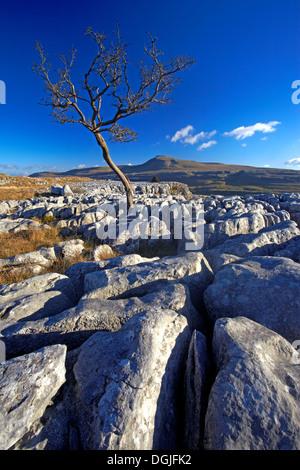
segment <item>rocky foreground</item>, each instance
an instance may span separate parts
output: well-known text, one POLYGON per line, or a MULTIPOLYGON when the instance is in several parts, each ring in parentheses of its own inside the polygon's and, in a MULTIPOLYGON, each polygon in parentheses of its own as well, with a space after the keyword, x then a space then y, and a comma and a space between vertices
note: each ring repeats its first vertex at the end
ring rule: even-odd
MULTIPOLYGON (((33 276, 21 282, 0 286, 0 339, 5 343, 7 360, 0 364, 0 449, 74 450, 78 449, 129 450, 300 450, 300 356, 296 350, 300 343, 300 194, 192 197, 185 185, 141 183, 135 187, 137 201, 147 207, 160 203, 181 206, 203 204, 204 243, 201 250, 185 250, 185 240, 176 240, 173 224, 162 226, 164 241, 124 237, 109 243, 123 255, 98 261, 96 248, 93 260, 74 264, 64 273, 39 274, 59 256, 69 257, 83 249, 81 240, 75 239, 59 246, 0 260, 1 269, 20 269, 31 266, 33 276), (164 256, 157 248, 173 249, 173 256, 164 256)), ((116 183, 82 183, 81 192, 75 193, 69 188, 52 188, 52 196, 20 201, 6 201, 0 204, 0 233, 47 228, 46 217, 54 218, 63 231, 86 239, 97 236, 97 224, 112 221, 105 213, 97 211, 98 204, 109 203, 118 208, 121 187, 116 183)), ((105 244, 97 250, 109 250, 105 244)))

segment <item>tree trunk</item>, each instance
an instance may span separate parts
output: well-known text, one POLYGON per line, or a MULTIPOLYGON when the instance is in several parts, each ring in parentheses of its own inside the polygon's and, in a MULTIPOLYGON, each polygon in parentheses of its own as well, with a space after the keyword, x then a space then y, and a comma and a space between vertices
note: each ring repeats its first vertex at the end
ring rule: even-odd
POLYGON ((128 209, 134 205, 133 198, 133 189, 129 180, 123 173, 114 163, 111 158, 109 152, 107 145, 104 139, 100 133, 94 133, 95 137, 98 144, 102 149, 104 159, 109 166, 117 175, 123 184, 126 192, 127 204, 128 209))

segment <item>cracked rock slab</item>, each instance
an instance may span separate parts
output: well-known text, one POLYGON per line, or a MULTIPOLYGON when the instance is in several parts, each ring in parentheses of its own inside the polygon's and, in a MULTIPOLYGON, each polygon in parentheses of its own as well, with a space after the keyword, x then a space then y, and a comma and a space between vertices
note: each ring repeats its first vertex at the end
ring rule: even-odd
POLYGON ((289 259, 277 257, 257 256, 242 260, 224 267, 217 273, 212 284, 206 290, 204 294, 204 300, 209 317, 214 323, 218 318, 244 316, 278 333, 291 342, 300 339, 300 264, 289 259))
POLYGON ((285 221, 278 224, 265 228, 254 234, 240 235, 230 239, 213 249, 205 251, 205 255, 215 273, 219 271, 226 263, 251 256, 272 256, 285 243, 300 235, 300 231, 295 222, 291 221, 285 221))
POLYGON ((191 303, 188 288, 180 284, 170 283, 140 298, 133 297, 128 299, 109 300, 82 298, 76 307, 66 310, 54 316, 33 321, 24 319, 17 323, 13 324, 5 322, 0 322, 2 338, 6 346, 7 358, 30 352, 50 344, 61 343, 66 344, 69 350, 78 347, 93 334, 100 330, 117 331, 133 316, 146 310, 165 309, 171 309, 185 316, 191 329, 205 329, 204 319, 191 303))
POLYGON ((90 293, 90 296, 96 298, 113 298, 119 296, 144 295, 147 291, 148 286, 153 283, 157 283, 168 280, 185 283, 189 288, 192 301, 196 306, 201 304, 203 291, 213 281, 213 273, 207 261, 201 252, 189 252, 188 254, 171 257, 166 257, 150 263, 142 263, 135 266, 129 266, 122 268, 113 268, 108 270, 90 273, 86 275, 84 284, 86 293, 90 293))
POLYGON ((300 450, 300 370, 299 357, 295 361, 295 350, 289 342, 279 335, 253 321, 243 317, 238 317, 233 319, 225 318, 219 319, 215 325, 213 340, 213 352, 217 373, 216 378, 210 393, 206 417, 204 446, 205 450, 300 450))
POLYGON ((99 261, 95 261, 79 262, 72 265, 66 270, 64 274, 70 278, 74 286, 75 290, 78 300, 84 293, 84 279, 87 274, 92 272, 101 271, 113 268, 118 267, 132 266, 141 263, 149 262, 159 259, 157 258, 145 258, 137 254, 132 254, 128 255, 120 256, 99 261))
POLYGON ((32 424, 42 416, 47 406, 51 404, 51 400, 56 394, 65 381, 65 368, 66 346, 62 345, 55 345, 37 351, 33 353, 9 360, 0 364, 0 450, 7 450, 10 448, 28 432, 32 424))
POLYGON ((77 361, 73 369, 76 381, 76 392, 81 444, 84 449, 129 450, 175 449, 178 429, 179 394, 184 364, 191 335, 186 318, 171 310, 155 310, 134 315, 118 332, 100 332, 95 334, 81 346, 77 361))

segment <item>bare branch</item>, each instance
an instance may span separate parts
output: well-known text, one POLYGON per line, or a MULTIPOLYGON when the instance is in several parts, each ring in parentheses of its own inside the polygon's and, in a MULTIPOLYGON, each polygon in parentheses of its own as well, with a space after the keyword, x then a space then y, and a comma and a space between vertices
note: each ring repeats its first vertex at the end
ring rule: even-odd
POLYGON ((114 124, 109 130, 111 134, 110 136, 110 140, 114 142, 132 142, 137 140, 137 135, 133 130, 129 128, 124 126, 120 126, 119 124, 114 124))
POLYGON ((165 55, 157 46, 157 37, 149 34, 149 44, 144 46, 144 51, 146 62, 141 61, 137 66, 139 81, 138 87, 135 91, 129 79, 129 72, 130 64, 127 57, 128 44, 123 41, 120 35, 119 24, 114 34, 117 41, 108 44, 105 35, 94 31, 89 27, 85 34, 97 44, 97 51, 81 83, 81 90, 87 94, 86 98, 77 91, 71 77, 71 72, 76 56, 76 50, 72 49, 68 55, 58 55, 62 68, 56 70, 57 79, 50 79, 51 66, 46 55, 43 47, 40 43, 36 43, 36 48, 40 56, 40 63, 34 64, 33 69, 42 79, 46 86, 45 90, 49 98, 44 100, 43 104, 52 107, 52 114, 57 121, 62 123, 69 122, 82 124, 94 133, 107 131, 111 133, 114 141, 131 141, 137 137, 131 129, 116 125, 118 121, 135 114, 154 109, 154 107, 172 102, 171 96, 174 88, 181 80, 179 75, 181 71, 188 70, 195 62, 195 58, 188 56, 177 56, 167 61, 163 60, 165 55), (110 103, 115 109, 114 114, 108 119, 104 120, 100 113, 103 95, 110 96, 110 103), (87 106, 90 114, 87 120, 80 104, 87 106))

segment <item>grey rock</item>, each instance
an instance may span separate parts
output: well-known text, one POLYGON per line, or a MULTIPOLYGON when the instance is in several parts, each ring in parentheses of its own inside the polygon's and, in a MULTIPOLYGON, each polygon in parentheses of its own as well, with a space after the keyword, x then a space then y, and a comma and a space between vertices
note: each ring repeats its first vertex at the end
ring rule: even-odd
POLYGON ((281 245, 280 249, 274 254, 274 256, 283 257, 289 258, 296 262, 300 263, 300 236, 296 236, 287 242, 281 245))
POLYGON ((112 249, 109 245, 105 244, 103 244, 93 249, 90 253, 90 257, 91 261, 99 261, 105 258, 110 258, 114 256, 114 253, 112 249))
POLYGON ((12 300, 16 300, 26 296, 52 290, 60 291, 68 298, 75 303, 75 294, 72 282, 67 276, 56 273, 50 273, 32 277, 16 283, 10 284, 4 284, 0 286, 0 306, 12 300))
POLYGON ((70 187, 69 188, 69 184, 68 186, 67 184, 63 186, 62 190, 61 195, 65 196, 69 196, 74 194, 73 193, 70 187))
POLYGON ((70 240, 56 243, 54 247, 46 248, 41 248, 34 252, 30 252, 22 254, 18 254, 6 259, 0 259, 0 267, 2 270, 9 271, 12 273, 25 273, 29 272, 35 275, 42 273, 46 268, 50 268, 60 258, 64 258, 67 262, 77 257, 86 253, 84 246, 84 242, 81 240, 70 240))
POLYGON ((223 243, 231 237, 237 235, 251 233, 256 233, 260 230, 265 227, 265 222, 263 214, 253 213, 255 214, 246 214, 223 221, 218 221, 208 224, 204 225, 204 249, 210 249, 222 243, 223 243))
POLYGON ((30 354, 13 359, 0 364, 0 450, 7 450, 10 448, 28 432, 33 423, 43 415, 47 406, 51 404, 51 400, 56 394, 65 381, 65 369, 66 347, 62 345, 55 345, 40 350, 30 354))
POLYGON ((251 256, 272 256, 280 247, 284 243, 292 239, 298 235, 300 235, 300 231, 295 222, 291 221, 285 221, 275 225, 262 229, 256 234, 239 235, 228 240, 214 248, 203 252, 213 270, 216 274, 222 267, 229 262, 235 261, 238 258, 243 258, 251 256), (222 257, 223 254, 229 255, 225 261, 222 257))
POLYGON ((294 220, 297 224, 300 229, 300 213, 298 212, 294 212, 296 213, 291 213, 290 215, 292 220, 294 220))
POLYGON ((283 211, 276 211, 272 213, 264 214, 264 218, 266 227, 268 227, 279 223, 291 219, 290 215, 287 211, 281 210, 283 211))
POLYGON ((11 447, 11 450, 76 450, 72 447, 75 443, 77 430, 76 421, 75 396, 74 385, 73 368, 78 356, 74 350, 66 353, 65 367, 66 371, 65 376, 65 381, 59 391, 52 399, 42 416, 33 423, 28 431, 16 444, 11 447))
POLYGON ((6 203, 8 202, 4 201, 0 203, 0 213, 1 215, 5 215, 10 213, 10 206, 6 203))
POLYGON ((300 409, 299 405, 300 393, 300 371, 299 364, 295 364, 294 356, 295 350, 284 338, 270 330, 246 318, 238 317, 234 319, 221 319, 216 322, 213 339, 213 350, 217 372, 217 376, 210 393, 206 417, 204 447, 207 450, 300 450, 300 409))
POLYGON ((30 252, 22 254, 18 254, 6 259, 0 259, 0 268, 2 269, 14 267, 20 267, 22 268, 32 266, 37 266, 41 268, 46 268, 51 266, 56 259, 55 253, 53 248, 45 248, 34 252, 30 252))
POLYGON ((70 240, 56 243, 55 245, 55 249, 57 257, 61 257, 67 261, 77 257, 86 253, 86 251, 84 247, 84 243, 82 240, 78 239, 72 239, 74 240, 70 240))
POLYGON ((180 380, 191 335, 185 317, 172 311, 156 310, 155 312, 136 314, 117 332, 98 332, 82 345, 74 369, 80 437, 80 442, 83 449, 129 450, 176 449, 179 423, 178 410, 180 395, 180 380))
POLYGON ((0 219, 0 233, 15 233, 19 232, 23 230, 31 230, 40 229, 41 225, 36 221, 28 219, 18 218, 13 220, 11 219, 6 218, 4 219, 0 219))
POLYGON ((292 212, 298 212, 299 214, 300 210, 300 201, 299 199, 296 203, 296 201, 292 203, 289 207, 289 211, 292 212))
POLYGON ((66 270, 64 274, 71 279, 76 293, 77 301, 84 293, 84 278, 88 273, 110 269, 115 267, 119 267, 130 266, 145 262, 151 262, 152 260, 156 260, 159 258, 153 258, 151 259, 143 257, 137 254, 130 254, 132 255, 119 256, 99 261, 95 261, 79 262, 72 265, 66 270))
POLYGON ((188 286, 191 294, 192 303, 199 305, 202 300, 202 294, 205 289, 213 280, 213 274, 209 265, 205 258, 201 252, 190 252, 185 255, 163 258, 159 260, 121 268, 114 268, 100 272, 93 272, 86 275, 84 283, 86 293, 93 291, 91 295, 95 298, 111 298, 119 296, 127 296, 140 295, 147 293, 148 285, 154 283, 158 283, 164 280, 170 280, 182 282, 188 286))
POLYGON ((54 195, 63 196, 72 195, 73 193, 68 185, 60 186, 62 185, 57 184, 51 186, 51 193, 54 195))
POLYGON ((287 258, 265 257, 254 257, 227 265, 216 274, 213 282, 206 290, 204 294, 204 300, 208 314, 213 322, 222 317, 232 317, 243 316, 253 320, 278 333, 291 342, 300 339, 300 323, 299 319, 300 309, 300 292, 299 288, 300 278, 300 265, 287 258))
POLYGON ((55 315, 73 306, 74 302, 62 292, 53 290, 37 293, 31 295, 27 295, 17 298, 12 299, 0 305, 0 315, 1 319, 0 324, 0 331, 6 322, 12 322, 28 320, 36 320, 55 315))
POLYGON ((189 292, 186 286, 170 283, 153 291, 142 297, 137 298, 110 300, 89 299, 87 295, 81 299, 77 306, 47 318, 32 320, 24 320, 15 324, 0 322, 2 339, 5 343, 7 357, 12 357, 30 352, 47 345, 61 343, 65 344, 70 350, 78 347, 93 334, 100 330, 111 331, 118 331, 132 316, 147 310, 153 312, 157 309, 170 309, 177 312, 186 317, 188 324, 192 330, 197 329, 206 330, 206 324, 204 319, 191 303, 189 292))

